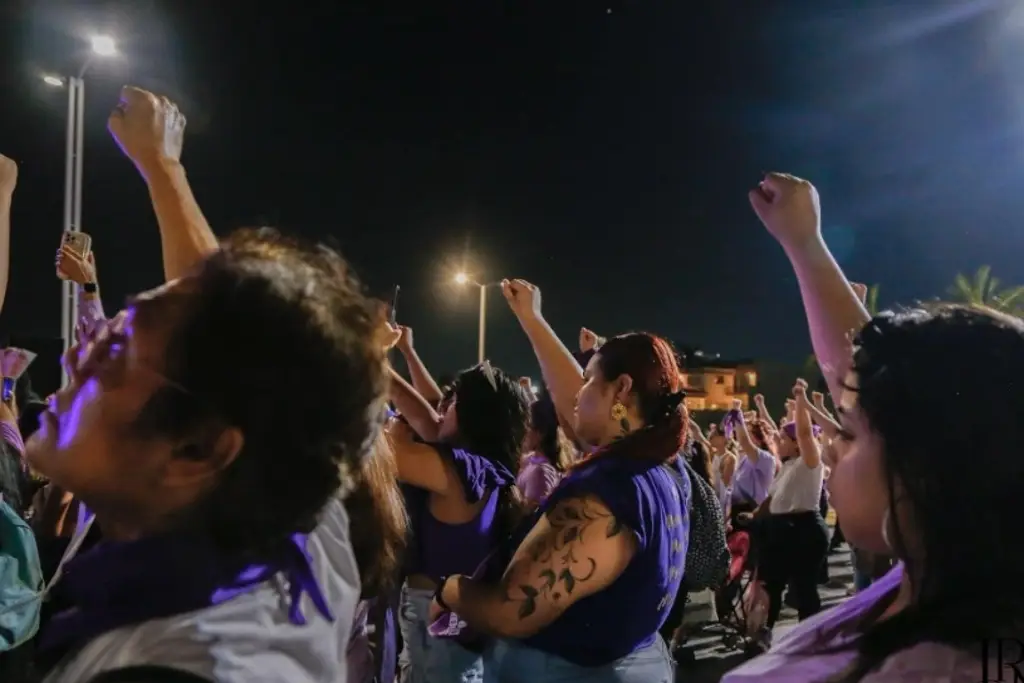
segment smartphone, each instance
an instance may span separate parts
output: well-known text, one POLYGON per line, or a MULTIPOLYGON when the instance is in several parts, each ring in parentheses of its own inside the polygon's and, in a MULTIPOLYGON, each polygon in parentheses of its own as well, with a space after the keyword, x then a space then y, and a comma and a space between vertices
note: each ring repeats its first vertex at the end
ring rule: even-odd
POLYGON ((83 258, 89 255, 91 248, 91 235, 80 231, 66 231, 63 236, 62 244, 68 246, 76 253, 83 258))
POLYGON ((401 286, 397 285, 394 288, 390 304, 390 321, 393 325, 397 324, 397 303, 401 286))

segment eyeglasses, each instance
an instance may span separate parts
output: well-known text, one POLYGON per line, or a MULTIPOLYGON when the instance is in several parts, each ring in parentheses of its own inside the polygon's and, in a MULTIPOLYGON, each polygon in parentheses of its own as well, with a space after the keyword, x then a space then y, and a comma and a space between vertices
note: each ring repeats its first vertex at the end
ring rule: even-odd
MULTIPOLYGON (((128 371, 128 346, 130 339, 128 331, 132 318, 132 312, 122 311, 111 319, 92 321, 80 321, 77 327, 76 342, 64 355, 62 362, 72 382, 79 385, 93 377, 106 387, 115 388, 123 385, 128 371)), ((141 369, 157 378, 163 384, 191 396, 192 392, 160 372, 144 365, 139 365, 141 369)))

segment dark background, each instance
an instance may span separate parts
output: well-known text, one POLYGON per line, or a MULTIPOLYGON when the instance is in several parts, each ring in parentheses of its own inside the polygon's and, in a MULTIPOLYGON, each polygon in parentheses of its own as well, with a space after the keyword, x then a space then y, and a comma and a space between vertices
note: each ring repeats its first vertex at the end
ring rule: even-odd
MULTIPOLYGON (((34 338, 59 336, 59 287, 51 265, 62 227, 65 103, 63 92, 40 83, 42 73, 77 71, 91 31, 114 34, 123 56, 88 72, 83 228, 93 236, 108 312, 127 294, 160 283, 158 236, 144 185, 105 132, 105 117, 126 81, 170 95, 190 119, 184 161, 197 196, 218 233, 258 222, 337 241, 373 291, 382 295, 401 283, 400 319, 415 328, 417 347, 438 373, 471 364, 476 358, 476 295, 451 286, 452 274, 462 267, 485 281, 520 275, 543 287, 548 318, 572 345, 582 324, 606 334, 641 328, 724 355, 800 363, 810 349, 795 282, 783 255, 752 216, 745 194, 765 170, 784 169, 814 180, 823 195, 826 235, 851 278, 882 285, 882 304, 942 296, 955 274, 988 263, 1006 283, 1024 282, 1020 220, 1024 156, 1024 8, 1017 2, 964 0, 896 3, 865 0, 695 3, 678 0, 535 1, 443 0, 428 2, 350 0, 333 3, 38 2, 10 1, 0 8, 0 149, 22 166, 14 213, 11 280, 2 328, 34 338)), ((517 374, 537 374, 529 346, 496 292, 489 315, 488 356, 517 374)))

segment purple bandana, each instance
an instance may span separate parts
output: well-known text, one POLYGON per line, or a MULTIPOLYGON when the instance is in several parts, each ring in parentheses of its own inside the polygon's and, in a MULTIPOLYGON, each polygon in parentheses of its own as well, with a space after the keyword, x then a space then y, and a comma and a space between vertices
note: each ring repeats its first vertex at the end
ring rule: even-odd
POLYGON ((239 570, 237 560, 218 548, 212 538, 182 534, 166 534, 129 542, 103 541, 73 557, 64 565, 62 578, 54 585, 52 595, 57 605, 68 608, 55 614, 40 631, 40 653, 58 656, 114 629, 217 605, 252 590, 278 573, 284 573, 290 586, 289 618, 294 625, 306 625, 306 619, 300 608, 301 596, 307 594, 318 611, 331 622, 334 618, 313 574, 305 534, 294 534, 277 552, 239 570))

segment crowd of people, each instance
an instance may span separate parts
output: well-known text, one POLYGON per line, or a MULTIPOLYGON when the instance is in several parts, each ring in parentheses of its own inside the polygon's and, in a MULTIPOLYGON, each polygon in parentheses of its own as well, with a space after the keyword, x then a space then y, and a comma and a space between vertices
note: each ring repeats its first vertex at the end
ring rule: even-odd
MULTIPOLYGON (((1014 449, 1024 443, 1024 397, 1012 379, 1024 368, 1024 322, 977 306, 938 305, 868 316, 859 287, 849 282, 821 239, 819 195, 808 181, 772 172, 751 191, 748 201, 793 265, 829 398, 795 379, 791 399, 776 414, 759 396, 748 413, 737 403, 716 425, 701 425, 687 412, 682 368, 670 343, 655 334, 630 332, 605 339, 583 329, 578 350, 570 351, 545 316, 539 287, 518 278, 501 282, 502 293, 536 354, 541 390, 484 361, 440 387, 416 352, 412 333, 369 296, 336 250, 262 228, 216 238, 194 198, 180 157, 186 121, 172 101, 127 87, 107 123, 113 138, 144 178, 159 225, 166 283, 134 297, 111 318, 103 310, 93 255, 64 243, 56 254, 57 275, 76 284, 81 303, 76 342, 63 358, 68 383, 43 402, 5 369, 0 435, 0 681, 63 683, 224 681, 392 683, 667 683, 688 678, 680 656, 692 632, 683 619, 694 595, 710 593, 722 623, 730 623, 750 657, 722 680, 814 683, 977 682, 989 664, 983 642, 1020 636, 1024 594, 1015 589, 1024 554, 1015 514, 1024 468, 1014 449), (818 587, 838 537, 840 532, 858 555, 858 593, 822 613, 818 587), (771 634, 785 603, 796 608, 801 623, 773 643, 771 634), (840 521, 835 533, 823 521, 830 505, 840 521)), ((0 292, 6 292, 11 204, 18 168, 0 156, 0 292)))

